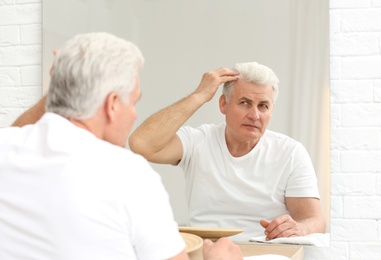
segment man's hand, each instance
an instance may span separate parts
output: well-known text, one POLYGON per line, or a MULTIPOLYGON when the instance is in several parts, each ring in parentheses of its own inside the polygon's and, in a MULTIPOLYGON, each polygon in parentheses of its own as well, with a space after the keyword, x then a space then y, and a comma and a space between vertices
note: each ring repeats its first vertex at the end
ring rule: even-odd
POLYGON ((239 73, 230 69, 224 68, 220 68, 213 71, 208 72, 204 73, 198 88, 193 92, 202 95, 205 102, 207 102, 211 100, 214 96, 217 91, 218 87, 222 84, 226 82, 233 81, 237 80, 237 75, 238 77, 239 73))
POLYGON ((301 236, 306 235, 303 231, 303 230, 300 223, 296 222, 291 216, 287 215, 283 215, 281 216, 276 218, 270 221, 268 220, 261 220, 260 223, 265 229, 264 233, 265 233, 267 241, 275 238, 286 237, 301 236))
MULTIPOLYGON (((12 126, 19 127, 21 127, 28 124, 33 124, 37 122, 43 115, 45 112, 45 107, 47 96, 48 95, 44 95, 42 99, 32 107, 30 108, 18 117, 12 124, 12 126)), ((51 67, 49 72, 51 77, 54 69, 54 62, 51 67)), ((59 50, 55 49, 54 48, 53 53, 55 57, 59 50)))
POLYGON ((229 238, 223 237, 224 238, 220 238, 217 242, 213 243, 212 241, 208 239, 204 240, 203 251, 203 259, 206 260, 216 260, 214 259, 223 260, 242 260, 243 256, 239 246, 233 243, 229 238))

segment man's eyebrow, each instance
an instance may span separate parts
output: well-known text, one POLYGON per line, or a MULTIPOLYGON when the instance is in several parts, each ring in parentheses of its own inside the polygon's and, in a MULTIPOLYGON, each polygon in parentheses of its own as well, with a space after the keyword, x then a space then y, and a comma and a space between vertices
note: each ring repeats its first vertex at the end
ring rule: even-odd
MULTIPOLYGON (((250 98, 244 96, 240 98, 239 97, 239 101, 244 101, 253 102, 254 100, 250 98)), ((269 104, 272 102, 268 99, 260 99, 258 103, 265 103, 269 104)))
POLYGON ((239 101, 243 100, 247 101, 251 101, 252 103, 253 100, 247 97, 243 96, 244 97, 239 98, 239 101))

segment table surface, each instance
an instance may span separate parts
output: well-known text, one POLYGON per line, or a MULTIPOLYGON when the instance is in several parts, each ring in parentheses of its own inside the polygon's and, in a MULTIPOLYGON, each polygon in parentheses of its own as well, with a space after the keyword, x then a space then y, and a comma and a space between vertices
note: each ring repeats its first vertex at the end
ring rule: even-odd
MULTIPOLYGON (((294 245, 266 244, 250 242, 236 242, 240 247, 244 256, 250 256, 268 254, 276 254, 286 256, 293 260, 304 260, 304 254, 303 247, 301 246, 294 245)), ((202 247, 197 250, 190 253, 189 252, 189 256, 191 260, 203 260, 202 255, 202 247)))

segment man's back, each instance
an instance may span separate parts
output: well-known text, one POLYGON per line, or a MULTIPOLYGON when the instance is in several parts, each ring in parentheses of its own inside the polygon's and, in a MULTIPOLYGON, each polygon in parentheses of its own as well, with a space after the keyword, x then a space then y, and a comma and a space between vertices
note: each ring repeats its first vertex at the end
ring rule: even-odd
POLYGON ((98 139, 91 133, 74 125, 62 117, 48 113, 37 124, 18 129, 0 129, 0 171, 0 259, 24 259, 28 258, 43 259, 162 259, 177 255, 184 247, 172 215, 167 196, 159 177, 142 157, 98 139), (167 236, 158 240, 156 235, 167 236), (170 248, 166 241, 172 241, 170 248), (155 233, 148 232, 155 229, 155 233))

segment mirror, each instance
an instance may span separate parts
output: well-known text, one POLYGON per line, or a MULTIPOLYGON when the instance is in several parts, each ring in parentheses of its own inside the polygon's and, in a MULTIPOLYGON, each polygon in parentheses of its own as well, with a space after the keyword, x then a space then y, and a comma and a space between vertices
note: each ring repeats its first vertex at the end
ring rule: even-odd
MULTIPOLYGON (((149 0, 50 0, 43 2, 43 77, 44 91, 48 89, 49 79, 48 73, 53 59, 53 49, 60 47, 62 43, 76 34, 93 31, 107 31, 137 44, 145 57, 146 61, 141 74, 141 84, 143 97, 137 107, 139 116, 135 127, 150 115, 162 108, 171 104, 188 94, 197 87, 203 73, 223 66, 230 67, 239 62, 256 61, 272 68, 280 80, 280 92, 269 128, 288 135, 304 144, 311 156, 318 177, 322 208, 327 220, 327 230, 329 226, 329 27, 328 0, 235 0, 194 0, 190 1, 168 0, 153 1, 149 0)), ((153 164, 152 166, 161 174, 164 184, 168 190, 176 219, 181 226, 185 222, 187 211, 184 193, 184 179, 180 167, 153 164)), ((204 123, 217 123, 224 120, 218 108, 218 92, 214 99, 200 109, 187 123, 194 126, 204 123)))

